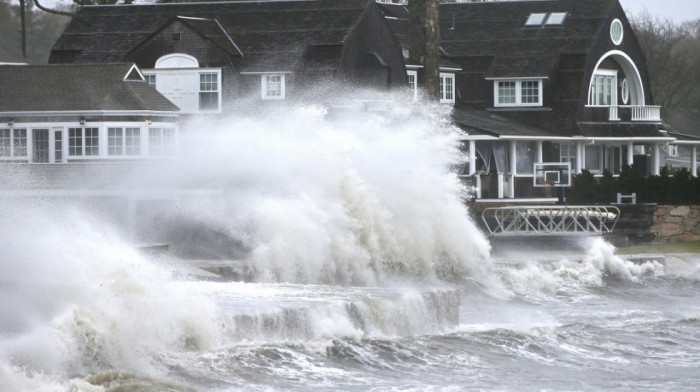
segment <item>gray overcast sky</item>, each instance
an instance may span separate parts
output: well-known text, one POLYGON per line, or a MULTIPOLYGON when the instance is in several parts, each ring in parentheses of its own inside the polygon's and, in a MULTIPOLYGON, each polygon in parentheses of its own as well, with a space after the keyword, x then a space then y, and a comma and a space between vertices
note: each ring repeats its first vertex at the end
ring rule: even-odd
MULTIPOLYGON (((674 22, 679 23, 700 18, 700 0, 620 0, 623 6, 630 16, 638 14, 646 8, 651 14, 656 15, 673 20, 674 22)), ((58 3, 71 3, 71 0, 44 0, 42 4, 50 5, 58 3)))
POLYGON ((641 13, 645 8, 650 14, 670 19, 678 23, 693 20, 700 18, 700 0, 620 0, 623 7, 627 12, 629 17, 641 13))

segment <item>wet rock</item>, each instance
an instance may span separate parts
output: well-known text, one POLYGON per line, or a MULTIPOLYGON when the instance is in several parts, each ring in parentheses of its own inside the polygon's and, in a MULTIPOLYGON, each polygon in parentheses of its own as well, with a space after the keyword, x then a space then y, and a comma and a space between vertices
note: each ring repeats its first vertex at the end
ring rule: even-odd
POLYGON ((680 206, 675 208, 670 211, 670 215, 675 216, 685 217, 686 215, 687 217, 690 212, 690 207, 686 206, 680 206))

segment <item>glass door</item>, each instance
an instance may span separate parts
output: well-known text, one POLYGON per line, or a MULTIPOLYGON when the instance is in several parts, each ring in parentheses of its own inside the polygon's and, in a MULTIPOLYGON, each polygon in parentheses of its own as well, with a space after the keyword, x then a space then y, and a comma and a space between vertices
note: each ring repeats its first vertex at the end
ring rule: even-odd
POLYGON ((49 129, 32 129, 32 163, 49 163, 49 129))

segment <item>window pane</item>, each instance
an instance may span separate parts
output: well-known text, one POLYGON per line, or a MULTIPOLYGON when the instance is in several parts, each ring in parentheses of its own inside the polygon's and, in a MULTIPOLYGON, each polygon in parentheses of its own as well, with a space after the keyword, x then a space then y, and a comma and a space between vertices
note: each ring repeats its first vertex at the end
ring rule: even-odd
POLYGON ((117 155, 123 155, 123 128, 108 128, 108 155, 112 156, 117 155))
POLYGON ((140 155, 140 128, 125 128, 125 154, 131 156, 140 155))
POLYGON ((99 155, 99 147, 98 128, 85 128, 84 132, 85 138, 85 156, 95 156, 99 155))
POLYGON ((53 132, 55 136, 54 147, 54 154, 55 162, 58 163, 62 162, 63 158, 62 151, 63 153, 63 133, 61 130, 57 130, 53 132))
POLYGON ((600 146, 585 146, 585 169, 591 171, 597 171, 597 172, 601 171, 600 159, 601 157, 600 146))
POLYGON ((517 142, 516 147, 516 167, 517 173, 525 174, 529 174, 533 173, 534 164, 536 156, 536 146, 534 142, 517 142))
POLYGON ((6 157, 10 156, 11 150, 11 140, 10 135, 11 129, 0 129, 0 156, 6 157))
POLYGON ((539 92, 539 81, 522 81, 521 84, 521 103, 526 104, 536 104, 540 103, 539 92))
POLYGON ((69 156, 83 156, 82 145, 82 128, 69 128, 69 156))
POLYGON ((508 82, 498 82, 498 104, 516 104, 516 83, 510 81, 508 82))
POLYGON ((154 75, 144 75, 145 79, 149 85, 150 85, 154 87, 156 86, 156 75, 152 74, 154 75))
POLYGON ((282 75, 265 75, 266 85, 266 97, 282 97, 282 75))
POLYGON ((162 130, 162 155, 174 155, 175 151, 175 133, 174 129, 168 128, 162 130))
POLYGON ((551 13, 550 15, 545 23, 547 25, 562 25, 567 15, 566 13, 551 13))
POLYGON ((157 156, 162 154, 162 128, 149 128, 149 154, 152 155, 157 156))
POLYGON ((199 92, 199 110, 217 110, 219 106, 218 103, 218 92, 199 92))
POLYGON ((543 24, 544 20, 547 15, 546 13, 531 13, 525 24, 527 26, 540 26, 543 24))

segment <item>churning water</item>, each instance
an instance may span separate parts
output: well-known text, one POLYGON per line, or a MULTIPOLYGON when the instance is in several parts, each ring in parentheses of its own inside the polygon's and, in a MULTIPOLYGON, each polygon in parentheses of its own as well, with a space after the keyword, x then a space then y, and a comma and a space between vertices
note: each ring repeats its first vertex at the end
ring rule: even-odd
POLYGON ((254 109, 231 115, 219 124, 192 124, 184 131, 182 156, 158 180, 182 186, 218 189, 219 196, 182 201, 153 228, 152 237, 170 242, 174 253, 183 257, 234 258, 247 262, 251 282, 201 280, 167 256, 148 256, 134 250, 123 233, 76 203, 3 203, 0 219, 0 391, 86 391, 373 390, 627 390, 697 390, 700 374, 700 259, 687 257, 683 268, 672 269, 655 262, 636 264, 615 257, 613 248, 602 240, 588 241, 581 252, 519 251, 495 257, 463 207, 465 192, 451 169, 463 159, 457 148, 457 134, 441 109, 427 105, 395 104, 392 110, 377 114, 347 107, 341 110, 315 105, 295 105, 256 115, 254 109))

